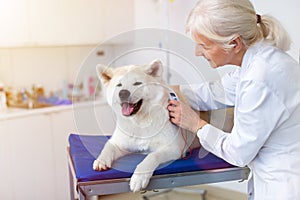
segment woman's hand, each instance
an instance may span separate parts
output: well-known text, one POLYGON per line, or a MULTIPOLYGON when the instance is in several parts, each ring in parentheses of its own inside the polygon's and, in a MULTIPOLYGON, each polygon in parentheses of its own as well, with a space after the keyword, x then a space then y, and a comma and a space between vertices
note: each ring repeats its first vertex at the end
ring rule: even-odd
POLYGON ((169 112, 170 120, 171 122, 180 127, 188 130, 196 134, 198 130, 202 128, 208 122, 206 122, 200 118, 198 114, 187 105, 175 100, 170 100, 167 108, 169 112))

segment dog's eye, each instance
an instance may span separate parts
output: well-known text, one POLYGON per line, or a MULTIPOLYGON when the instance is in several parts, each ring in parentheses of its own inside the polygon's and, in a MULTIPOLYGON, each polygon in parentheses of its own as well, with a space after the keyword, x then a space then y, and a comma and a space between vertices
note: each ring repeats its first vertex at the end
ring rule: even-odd
POLYGON ((142 82, 136 82, 132 85, 137 86, 142 84, 142 82))
POLYGON ((115 86, 120 87, 123 85, 120 83, 115 86))

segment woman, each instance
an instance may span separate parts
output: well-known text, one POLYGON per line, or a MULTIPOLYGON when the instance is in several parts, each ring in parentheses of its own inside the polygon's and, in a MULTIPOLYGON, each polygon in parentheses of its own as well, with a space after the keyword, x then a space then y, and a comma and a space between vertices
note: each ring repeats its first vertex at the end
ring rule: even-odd
POLYGON ((284 52, 290 47, 290 40, 288 35, 281 25, 271 16, 256 14, 252 4, 247 0, 201 0, 191 12, 187 24, 187 28, 196 44, 196 56, 203 56, 214 69, 228 64, 236 65, 238 69, 224 76, 220 81, 193 86, 180 86, 180 90, 188 96, 192 107, 198 110, 220 109, 229 106, 234 106, 234 125, 230 135, 214 127, 203 120, 187 106, 177 101, 171 100, 168 107, 170 119, 173 123, 181 127, 186 128, 197 134, 201 143, 204 148, 232 164, 239 166, 249 166, 251 173, 248 184, 249 199, 262 200, 293 200, 300 199, 300 69, 299 64, 284 52))

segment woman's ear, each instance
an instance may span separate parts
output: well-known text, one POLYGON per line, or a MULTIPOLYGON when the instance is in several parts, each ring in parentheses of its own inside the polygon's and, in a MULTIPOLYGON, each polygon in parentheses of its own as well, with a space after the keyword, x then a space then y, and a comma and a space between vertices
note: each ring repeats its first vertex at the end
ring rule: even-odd
POLYGON ((244 46, 241 36, 236 37, 234 40, 233 39, 230 43, 230 45, 234 46, 233 47, 232 49, 233 49, 235 53, 239 53, 244 46))

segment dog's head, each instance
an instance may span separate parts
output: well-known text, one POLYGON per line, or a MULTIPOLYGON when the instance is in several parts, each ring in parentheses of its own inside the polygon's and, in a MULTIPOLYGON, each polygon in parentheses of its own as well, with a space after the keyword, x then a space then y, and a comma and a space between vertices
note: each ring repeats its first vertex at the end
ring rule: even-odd
POLYGON ((163 67, 160 60, 155 60, 147 65, 132 65, 115 68, 112 68, 101 65, 97 65, 97 73, 103 85, 106 90, 106 96, 108 104, 112 107, 114 111, 122 116, 127 117, 139 115, 139 113, 143 113, 148 112, 148 110, 151 106, 156 105, 161 102, 163 97, 167 96, 162 77, 163 67))

